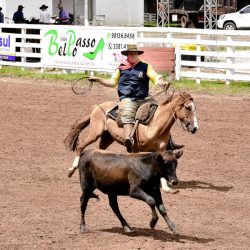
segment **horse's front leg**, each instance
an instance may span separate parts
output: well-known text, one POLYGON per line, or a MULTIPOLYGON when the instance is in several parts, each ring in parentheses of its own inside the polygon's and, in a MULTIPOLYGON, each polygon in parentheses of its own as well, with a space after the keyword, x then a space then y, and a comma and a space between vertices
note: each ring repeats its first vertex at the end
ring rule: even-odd
POLYGON ((134 187, 130 188, 130 197, 132 197, 141 200, 145 202, 150 206, 152 213, 152 217, 150 223, 150 227, 153 228, 154 228, 158 220, 158 216, 155 209, 155 203, 156 205, 154 198, 149 195, 140 188, 138 187, 134 187))
POLYGON ((168 193, 175 194, 179 192, 179 190, 173 189, 169 187, 166 179, 164 178, 162 178, 160 179, 161 183, 161 187, 163 191, 168 193))
POLYGON ((121 214, 119 208, 117 200, 117 196, 115 195, 111 195, 107 196, 109 197, 109 204, 113 211, 116 215, 121 223, 122 226, 125 232, 133 232, 132 228, 129 225, 121 214))

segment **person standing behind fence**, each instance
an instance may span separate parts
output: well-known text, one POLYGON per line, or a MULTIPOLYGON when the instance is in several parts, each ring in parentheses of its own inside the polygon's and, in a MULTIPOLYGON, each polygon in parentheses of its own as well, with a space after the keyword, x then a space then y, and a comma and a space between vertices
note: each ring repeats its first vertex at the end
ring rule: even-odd
POLYGON ((4 14, 2 12, 2 7, 0 7, 0 23, 4 23, 4 14))
POLYGON ((23 14, 23 10, 24 6, 20 5, 18 6, 18 10, 14 13, 13 18, 14 23, 24 23, 25 21, 24 15, 23 14))
POLYGON ((58 5, 59 13, 59 17, 56 21, 58 22, 56 23, 63 24, 69 24, 69 12, 67 12, 67 11, 63 9, 63 7, 62 3, 59 3, 58 5))
POLYGON ((50 22, 51 16, 48 10, 47 10, 48 8, 49 7, 43 4, 40 8, 41 10, 40 16, 39 23, 44 24, 49 24, 50 22))

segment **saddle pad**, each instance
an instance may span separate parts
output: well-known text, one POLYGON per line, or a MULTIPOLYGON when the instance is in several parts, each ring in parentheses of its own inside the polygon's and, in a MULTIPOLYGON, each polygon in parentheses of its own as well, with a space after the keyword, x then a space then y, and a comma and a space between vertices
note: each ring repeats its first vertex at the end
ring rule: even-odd
POLYGON ((111 110, 107 112, 107 117, 111 118, 112 120, 116 120, 118 115, 118 110, 119 106, 117 105, 115 105, 111 110))

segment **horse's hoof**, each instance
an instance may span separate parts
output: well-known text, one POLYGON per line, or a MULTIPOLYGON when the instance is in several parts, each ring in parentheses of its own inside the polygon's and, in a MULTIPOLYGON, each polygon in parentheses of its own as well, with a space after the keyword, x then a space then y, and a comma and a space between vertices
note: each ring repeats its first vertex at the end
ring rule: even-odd
POLYGON ((166 193, 172 194, 176 194, 180 192, 178 189, 174 189, 170 188, 168 189, 164 189, 162 190, 166 193))
POLYGON ((67 175, 70 179, 72 175, 73 175, 74 171, 73 169, 68 169, 67 175))

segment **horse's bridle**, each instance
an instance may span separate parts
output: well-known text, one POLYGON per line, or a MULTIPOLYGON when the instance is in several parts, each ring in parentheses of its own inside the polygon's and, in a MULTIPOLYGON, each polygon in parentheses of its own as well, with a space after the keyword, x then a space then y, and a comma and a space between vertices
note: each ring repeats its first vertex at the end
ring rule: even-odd
POLYGON ((184 131, 188 131, 187 130, 184 125, 182 121, 181 123, 181 120, 177 117, 176 112, 177 107, 184 105, 185 105, 186 102, 191 99, 191 97, 187 97, 182 103, 181 101, 181 104, 176 107, 174 111, 171 107, 171 110, 173 117, 175 120, 176 121, 180 123, 184 131))

